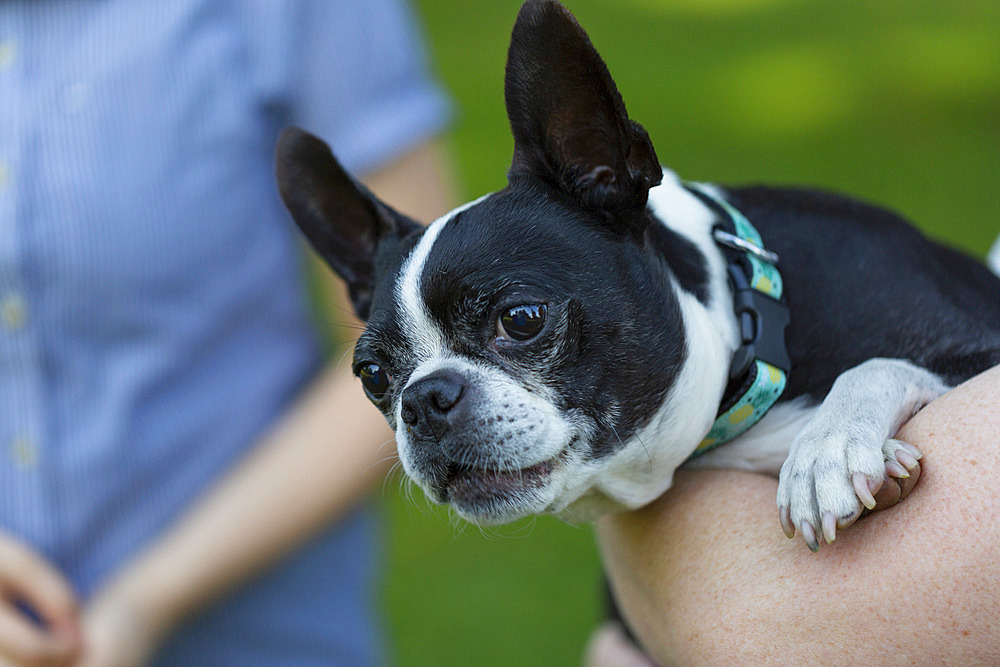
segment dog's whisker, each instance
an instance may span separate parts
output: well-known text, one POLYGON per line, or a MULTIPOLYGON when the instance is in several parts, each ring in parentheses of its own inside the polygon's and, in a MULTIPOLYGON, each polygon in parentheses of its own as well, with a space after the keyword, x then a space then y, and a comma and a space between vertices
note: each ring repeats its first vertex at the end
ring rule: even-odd
POLYGON ((451 540, 448 542, 453 543, 459 539, 464 533, 467 528, 470 524, 461 517, 454 509, 451 505, 447 505, 446 513, 452 533, 451 540))
POLYGON ((363 332, 365 328, 364 325, 360 325, 355 323, 343 322, 337 319, 325 317, 316 317, 315 319, 316 325, 323 329, 340 330, 347 330, 359 332, 363 332))
POLYGON ((502 534, 502 537, 506 539, 525 539, 529 537, 533 534, 537 521, 537 515, 531 515, 527 520, 512 524, 507 524, 510 531, 502 534))
POLYGON ((390 467, 383 478, 381 489, 381 495, 386 495, 390 481, 401 469, 402 465, 401 460, 397 459, 390 467))
POLYGON ((350 354, 353 354, 354 347, 353 345, 346 348, 341 355, 336 363, 336 367, 339 369, 343 363, 345 358, 350 354))
POLYGON ((414 494, 414 490, 416 486, 414 481, 409 476, 403 475, 400 480, 402 494, 407 502, 408 506, 416 508, 419 511, 425 516, 429 516, 425 508, 420 505, 417 501, 414 494))
MULTIPOLYGON (((387 461, 395 460, 398 462, 397 454, 392 454, 385 456, 381 457, 374 460, 362 471, 362 475, 365 475, 373 469, 386 462, 387 461)), ((392 465, 395 466, 395 463, 392 465)))
POLYGON ((381 443, 376 449, 374 453, 376 455, 385 447, 390 444, 395 444, 395 434, 381 443))
POLYGON ((647 472, 652 473, 653 467, 653 462, 652 458, 648 449, 641 438, 638 432, 634 432, 633 436, 639 443, 642 449, 646 456, 648 465, 647 472))

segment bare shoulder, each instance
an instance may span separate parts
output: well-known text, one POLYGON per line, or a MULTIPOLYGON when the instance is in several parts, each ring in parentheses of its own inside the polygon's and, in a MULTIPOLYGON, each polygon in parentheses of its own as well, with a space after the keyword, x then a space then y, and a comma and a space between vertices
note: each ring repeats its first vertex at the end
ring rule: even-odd
POLYGON ((925 452, 921 482, 904 503, 871 516, 838 536, 835 543, 812 555, 800 541, 785 538, 778 525, 774 503, 776 480, 752 474, 729 471, 693 471, 678 473, 676 487, 644 510, 601 519, 597 530, 608 571, 626 617, 644 643, 663 663, 738 659, 771 662, 888 658, 904 662, 935 657, 961 662, 1000 662, 1000 630, 994 622, 1000 614, 1000 525, 993 519, 1000 510, 997 486, 1000 443, 1000 368, 993 368, 932 403, 907 424, 899 436, 925 452))

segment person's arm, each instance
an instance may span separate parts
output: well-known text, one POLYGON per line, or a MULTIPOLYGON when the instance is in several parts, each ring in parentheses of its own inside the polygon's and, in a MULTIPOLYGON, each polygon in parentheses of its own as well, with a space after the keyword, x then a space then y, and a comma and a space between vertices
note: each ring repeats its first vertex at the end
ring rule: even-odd
POLYGON ((959 664, 996 664, 1000 659, 1000 525, 993 519, 1000 510, 1000 494, 996 493, 997 448, 1000 443, 1000 368, 991 369, 929 405, 905 426, 899 436, 924 452, 922 479, 910 496, 896 507, 876 513, 837 535, 836 542, 813 555, 799 540, 787 540, 779 529, 774 502, 777 481, 757 475, 730 471, 681 471, 675 487, 653 504, 639 511, 604 517, 597 526, 601 552, 621 610, 647 651, 662 664, 771 663, 919 662, 938 659, 959 664))
MULTIPOLYGON (((217 600, 280 559, 353 506, 387 470, 395 452, 392 432, 353 378, 349 363, 337 364, 335 359, 245 460, 213 487, 163 536, 113 577, 94 597, 84 612, 86 665, 141 665, 160 640, 182 619, 217 600)), ((432 219, 451 206, 453 194, 441 146, 430 142, 410 152, 396 162, 363 180, 377 195, 418 219, 432 219)))

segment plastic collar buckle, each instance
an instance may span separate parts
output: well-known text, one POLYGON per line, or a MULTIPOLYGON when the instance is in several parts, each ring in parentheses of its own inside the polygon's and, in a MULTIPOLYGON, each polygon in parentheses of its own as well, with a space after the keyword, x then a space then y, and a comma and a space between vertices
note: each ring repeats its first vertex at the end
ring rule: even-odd
POLYGON ((790 321, 789 311, 785 304, 750 285, 745 272, 740 264, 733 262, 728 265, 729 279, 733 290, 734 310, 738 320, 741 344, 734 353, 729 373, 732 380, 745 375, 756 358, 789 373, 791 366, 784 340, 786 328, 790 321))

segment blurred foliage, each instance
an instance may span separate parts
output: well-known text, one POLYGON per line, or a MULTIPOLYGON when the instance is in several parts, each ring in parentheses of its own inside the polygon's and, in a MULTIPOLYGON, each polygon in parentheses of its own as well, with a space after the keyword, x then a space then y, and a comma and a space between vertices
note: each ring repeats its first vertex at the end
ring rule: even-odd
MULTIPOLYGON (((1000 3, 993 1, 892 0, 825 2, 776 0, 571 0, 567 2, 608 64, 632 116, 647 128, 662 162, 686 178, 724 183, 768 182, 812 185, 853 194, 899 211, 932 236, 981 256, 1000 229, 1000 3)), ((389 521, 385 609, 395 660, 402 665, 577 665, 587 633, 600 617, 600 571, 590 527, 568 526, 546 516, 488 532, 464 524, 438 508, 430 509, 418 490, 412 502, 390 482, 386 488, 389 521)), ((503 71, 509 34, 520 2, 510 1, 417 0, 431 45, 433 63, 453 94, 458 108, 452 140, 467 198, 504 187, 512 146, 503 106, 503 71)))

